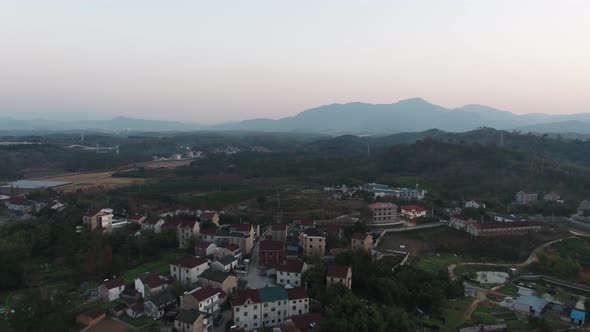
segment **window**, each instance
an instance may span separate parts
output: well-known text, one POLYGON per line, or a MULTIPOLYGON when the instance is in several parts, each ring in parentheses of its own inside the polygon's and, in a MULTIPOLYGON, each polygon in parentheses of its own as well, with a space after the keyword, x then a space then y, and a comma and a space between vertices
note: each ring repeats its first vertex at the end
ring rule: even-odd
POLYGON ((256 319, 257 319, 257 315, 254 315, 253 318, 256 319))
POLYGON ((258 309, 257 308, 257 305, 254 305, 254 310, 258 309))
POLYGON ((235 312, 239 312, 240 310, 239 306, 238 308, 237 306, 235 309, 235 312))
POLYGON ((247 315, 248 317, 248 313, 246 310, 243 315, 246 317, 247 315))

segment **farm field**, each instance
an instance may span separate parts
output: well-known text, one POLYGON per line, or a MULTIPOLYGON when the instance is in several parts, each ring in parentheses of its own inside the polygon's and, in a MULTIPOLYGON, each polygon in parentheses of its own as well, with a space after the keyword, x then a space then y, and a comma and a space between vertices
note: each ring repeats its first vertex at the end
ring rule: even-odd
POLYGON ((102 321, 96 325, 91 327, 85 331, 92 332, 123 332, 128 330, 129 329, 126 325, 111 318, 107 318, 102 321))

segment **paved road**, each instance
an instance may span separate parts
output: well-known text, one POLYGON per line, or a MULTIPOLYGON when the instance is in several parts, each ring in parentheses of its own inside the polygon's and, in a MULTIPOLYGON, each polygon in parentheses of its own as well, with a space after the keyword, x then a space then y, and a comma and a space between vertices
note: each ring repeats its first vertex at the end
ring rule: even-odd
MULTIPOLYGON (((275 285, 275 279, 260 275, 261 271, 258 266, 259 257, 258 256, 260 240, 257 240, 251 252, 251 257, 249 266, 248 271, 246 275, 242 280, 246 280, 248 288, 256 289, 263 288, 268 285, 269 286, 275 285)), ((260 238, 264 238, 263 234, 260 238)))
POLYGON ((225 325, 232 317, 232 312, 229 310, 227 310, 222 313, 224 315, 224 319, 223 320, 218 326, 214 326, 212 330, 214 332, 226 332, 225 325))

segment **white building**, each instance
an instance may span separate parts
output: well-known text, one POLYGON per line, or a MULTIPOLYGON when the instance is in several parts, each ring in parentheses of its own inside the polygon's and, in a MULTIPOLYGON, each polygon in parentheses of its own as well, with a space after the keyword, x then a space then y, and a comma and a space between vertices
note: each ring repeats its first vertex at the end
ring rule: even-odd
POLYGON ((193 290, 181 296, 180 301, 180 308, 189 310, 192 309, 202 312, 211 314, 219 311, 219 307, 223 296, 223 291, 220 289, 216 289, 212 287, 208 286, 209 287, 201 287, 193 290))
POLYGON ((106 279, 103 284, 98 287, 98 292, 99 296, 102 300, 106 302, 110 302, 119 299, 120 295, 125 289, 125 285, 124 281, 120 278, 115 278, 113 279, 106 279))
POLYGON ((476 208, 474 209, 484 208, 486 207, 485 204, 477 202, 477 201, 472 200, 467 202, 464 205, 465 208, 476 208))
POLYGON ((209 266, 208 261, 205 259, 193 256, 186 256, 181 259, 175 264, 170 264, 170 275, 174 277, 178 281, 182 284, 187 285, 191 285, 196 283, 199 281, 199 277, 209 266))
POLYGON ((276 283, 279 285, 290 285, 295 287, 302 286, 302 274, 306 271, 307 267, 306 262, 299 260, 287 260, 285 263, 276 267, 277 273, 277 278, 276 283))

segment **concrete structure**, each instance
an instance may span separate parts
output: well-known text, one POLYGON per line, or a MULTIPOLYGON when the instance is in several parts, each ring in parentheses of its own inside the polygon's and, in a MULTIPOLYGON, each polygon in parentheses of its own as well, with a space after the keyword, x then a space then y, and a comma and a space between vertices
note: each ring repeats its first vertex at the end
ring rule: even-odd
POLYGON ((560 194, 558 192, 552 191, 554 192, 550 192, 544 195, 543 198, 546 201, 559 201, 561 198, 560 194))
POLYGON ((155 320, 163 317, 166 312, 176 306, 176 297, 167 291, 158 294, 154 296, 145 302, 144 303, 144 309, 145 315, 155 320))
POLYGON ((232 255, 227 255, 223 257, 222 257, 218 260, 214 262, 211 264, 211 268, 218 271, 222 271, 228 273, 234 269, 237 265, 238 261, 236 257, 232 255))
POLYGON ((384 203, 379 202, 368 205, 368 207, 372 213, 372 223, 385 223, 398 221, 399 214, 398 213, 398 206, 392 203, 384 203))
POLYGON ((198 241, 195 245, 195 255, 201 257, 206 257, 213 254, 217 246, 215 243, 206 241, 198 241))
POLYGON ((310 228, 300 233, 299 240, 299 244, 303 249, 303 256, 316 256, 323 257, 325 254, 326 238, 320 233, 316 229, 310 228))
POLYGON ((205 222, 210 221, 214 224, 217 225, 219 225, 219 215, 217 212, 213 211, 205 211, 201 213, 199 217, 201 222, 205 222))
POLYGON ((111 302, 115 300, 119 299, 126 286, 122 278, 113 278, 115 279, 105 280, 103 284, 98 287, 98 294, 101 299, 105 302, 111 302))
POLYGON ((328 266, 328 271, 326 281, 328 287, 334 284, 341 284, 350 289, 352 284, 352 272, 350 266, 345 266, 334 264, 328 266))
POLYGON ((417 205, 408 205, 410 206, 405 206, 401 207, 401 215, 408 219, 414 219, 426 216, 427 212, 426 210, 421 207, 417 205))
POLYGON ((135 288, 141 295, 144 299, 148 299, 160 293, 165 290, 168 286, 170 282, 167 278, 155 274, 150 272, 148 272, 143 275, 135 280, 135 288))
POLYGON ((465 202, 464 207, 467 208, 476 208, 474 209, 484 208, 486 207, 485 204, 477 202, 478 201, 470 200, 472 201, 465 202))
POLYGON ((374 183, 369 183, 359 188, 360 190, 367 191, 373 193, 374 197, 394 197, 403 200, 422 200, 428 191, 420 189, 417 185, 415 188, 400 187, 394 188, 387 185, 380 184, 374 183))
POLYGON ((170 264, 170 275, 174 277, 177 281, 186 286, 189 286, 198 282, 200 274, 210 267, 206 259, 193 256, 186 256, 182 258, 175 264, 170 264))
POLYGON ((351 238, 351 249, 354 250, 364 250, 368 252, 372 249, 373 243, 373 238, 371 234, 367 233, 354 233, 351 238))
POLYGON ((302 275, 307 269, 307 265, 304 261, 300 260, 286 260, 283 264, 276 266, 277 274, 277 278, 276 283, 279 285, 302 286, 302 275))
POLYGON ((281 287, 267 287, 262 289, 254 290, 249 289, 242 292, 232 301, 234 322, 237 327, 249 331, 265 327, 279 326, 286 320, 298 313, 305 314, 309 313, 309 299, 306 293, 305 289, 299 287, 287 290, 281 287))
MULTIPOLYGON (((197 220, 170 219, 164 222, 160 227, 160 231, 168 229, 176 232, 177 241, 180 248, 186 248, 191 245, 196 238, 199 234, 200 229, 199 224, 197 220)), ((156 232, 160 232, 157 229, 156 232)))
POLYGON ((142 231, 143 230, 150 230, 159 233, 162 225, 164 224, 165 220, 160 218, 146 218, 141 224, 142 231))
POLYGON ((470 218, 465 217, 459 214, 455 214, 451 216, 448 226, 459 230, 466 231, 468 225, 472 224, 477 222, 477 221, 470 218))
POLYGON ((480 223, 474 223, 467 226, 465 231, 474 236, 490 237, 497 236, 512 236, 523 235, 538 232, 541 230, 541 225, 533 222, 514 222, 510 223, 492 222, 484 222, 480 223))
POLYGON ((538 194, 533 192, 520 191, 518 192, 517 192, 515 196, 516 200, 516 203, 521 204, 529 204, 533 202, 538 200, 538 194))

